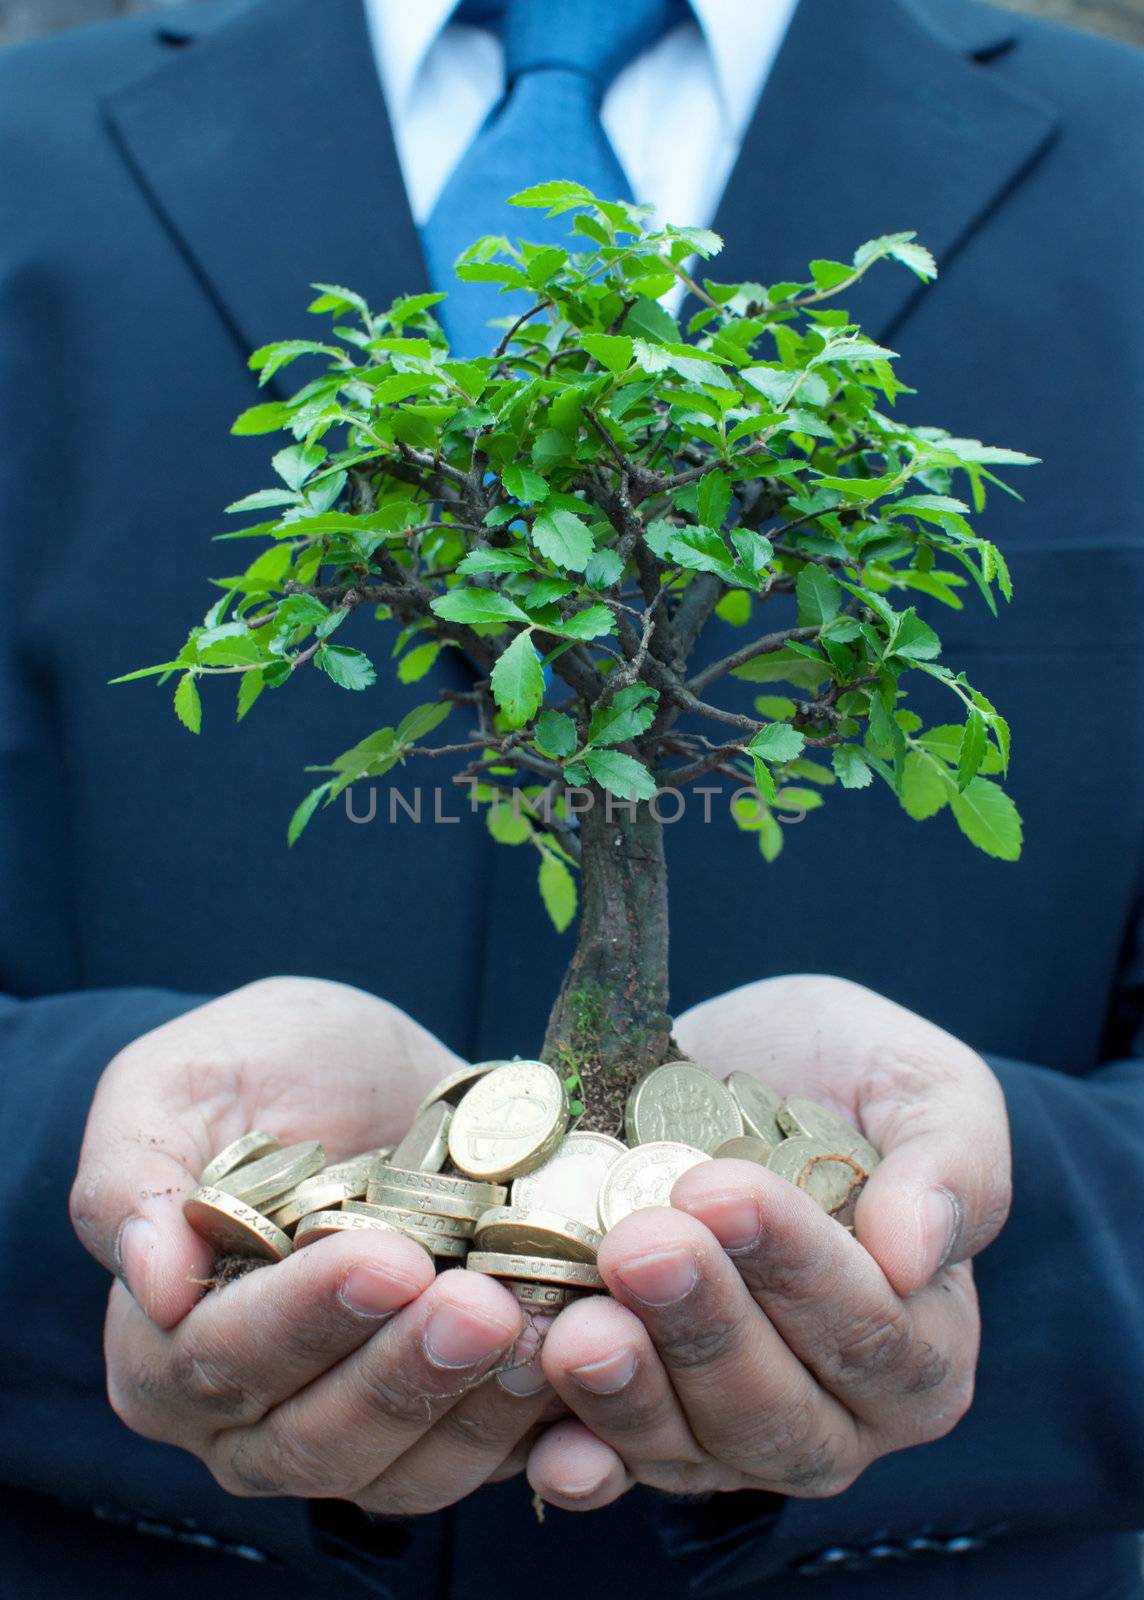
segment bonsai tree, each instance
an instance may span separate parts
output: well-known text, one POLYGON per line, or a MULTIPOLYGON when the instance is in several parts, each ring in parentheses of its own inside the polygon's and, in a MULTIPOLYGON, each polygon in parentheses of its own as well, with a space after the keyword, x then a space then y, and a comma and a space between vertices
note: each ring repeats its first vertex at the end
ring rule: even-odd
POLYGON ((910 232, 866 242, 849 263, 817 259, 801 284, 697 282, 687 263, 716 255, 721 241, 705 229, 649 226, 647 208, 600 200, 577 183, 552 181, 518 194, 512 203, 570 216, 569 248, 483 237, 457 262, 457 278, 526 292, 526 305, 492 334, 487 357, 454 360, 432 311, 442 294, 414 294, 378 313, 352 290, 322 284, 310 311, 334 318, 329 340, 294 339, 260 348, 249 361, 264 384, 304 357, 313 375, 290 399, 256 405, 236 420, 236 434, 287 434, 272 463, 278 482, 227 508, 267 519, 227 536, 267 545, 223 590, 174 660, 145 671, 177 677, 174 711, 197 734, 202 678, 236 676, 239 718, 308 665, 367 702, 377 671, 367 652, 338 641, 345 619, 365 607, 383 624, 382 647, 405 685, 422 681, 444 651, 460 651, 472 666, 471 688, 439 690, 392 727, 370 728, 353 748, 333 755, 289 822, 289 842, 350 787, 419 756, 455 756, 497 839, 538 850, 540 895, 560 930, 579 916, 576 942, 539 1052, 566 1074, 584 1125, 616 1131, 633 1080, 673 1054, 667 985, 668 899, 661 819, 678 805, 658 795, 721 773, 738 786, 733 818, 770 861, 784 845, 779 816, 817 807, 822 786, 888 785, 915 820, 948 810, 972 844, 1006 861, 1020 852, 1021 820, 997 780, 1009 763, 1009 727, 988 699, 941 659, 941 641, 913 601, 958 607, 968 586, 992 609, 1011 589, 1004 556, 972 527, 959 483, 979 511, 998 468, 1033 458, 896 420, 895 354, 868 339, 835 302, 886 259, 930 281, 935 262, 910 232), (951 694, 951 721, 929 729, 902 702, 909 673, 935 677, 951 694), (684 332, 660 301, 680 281, 695 307, 684 332), (716 617, 742 641, 716 655, 704 635, 716 617))

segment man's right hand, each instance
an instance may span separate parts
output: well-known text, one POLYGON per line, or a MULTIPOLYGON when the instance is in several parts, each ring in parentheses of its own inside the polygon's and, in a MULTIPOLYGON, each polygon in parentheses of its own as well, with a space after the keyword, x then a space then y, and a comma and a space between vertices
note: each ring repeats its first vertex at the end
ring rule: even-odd
POLYGON ((72 1197, 72 1219, 85 1246, 120 1278, 111 1291, 105 1338, 110 1399, 119 1416, 138 1433, 191 1450, 235 1494, 343 1498, 372 1513, 409 1514, 434 1510, 522 1466, 533 1430, 554 1401, 531 1359, 538 1341, 505 1288, 481 1275, 452 1272, 435 1279, 433 1263, 422 1247, 398 1235, 359 1233, 322 1239, 272 1268, 253 1271, 221 1292, 202 1295, 213 1255, 182 1218, 181 1201, 212 1154, 249 1127, 266 1127, 284 1142, 319 1137, 333 1158, 396 1140, 427 1088, 459 1063, 438 1041, 390 1005, 355 989, 304 979, 274 979, 249 986, 193 1011, 131 1044, 108 1066, 93 1105, 72 1197))

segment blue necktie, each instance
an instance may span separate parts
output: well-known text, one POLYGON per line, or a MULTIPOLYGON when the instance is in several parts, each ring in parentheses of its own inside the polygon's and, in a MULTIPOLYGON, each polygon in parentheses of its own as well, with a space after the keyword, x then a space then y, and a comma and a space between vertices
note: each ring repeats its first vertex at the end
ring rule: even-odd
POLYGON ((507 206, 507 196, 554 177, 580 182, 604 199, 631 198, 630 187, 600 122, 600 107, 608 85, 624 66, 688 16, 686 0, 465 0, 457 19, 499 25, 505 48, 506 91, 448 181, 421 233, 432 285, 450 295, 437 309, 457 356, 490 354, 498 336, 486 326, 490 318, 518 314, 529 302, 521 293, 501 294, 495 284, 459 284, 452 274, 457 256, 483 234, 523 236, 540 243, 570 245, 570 216, 546 219, 543 212, 507 206))

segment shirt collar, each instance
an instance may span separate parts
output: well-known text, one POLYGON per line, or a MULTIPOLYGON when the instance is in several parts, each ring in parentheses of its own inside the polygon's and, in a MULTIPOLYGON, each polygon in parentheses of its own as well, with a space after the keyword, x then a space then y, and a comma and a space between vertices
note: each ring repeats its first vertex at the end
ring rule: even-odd
MULTIPOLYGON (((717 86, 730 127, 737 136, 745 128, 755 108, 762 79, 780 44, 799 0, 689 0, 710 55, 717 86)), ((384 93, 395 114, 404 113, 420 71, 434 43, 457 6, 458 0, 366 0, 366 11, 379 56, 384 93)))
POLYGON ((382 85, 387 102, 396 116, 406 112, 419 73, 435 41, 456 8, 457 0, 365 0, 367 16, 380 64, 382 85))
POLYGON ((753 115, 766 74, 779 50, 799 0, 689 0, 711 57, 716 84, 730 131, 740 137, 753 115))

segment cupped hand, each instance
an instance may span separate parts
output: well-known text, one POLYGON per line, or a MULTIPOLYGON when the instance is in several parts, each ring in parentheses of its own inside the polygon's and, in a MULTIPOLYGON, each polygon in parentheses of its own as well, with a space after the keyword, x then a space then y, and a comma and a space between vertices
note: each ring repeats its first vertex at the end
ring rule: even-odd
POLYGON ((261 1127, 285 1142, 318 1137, 333 1158, 397 1140, 428 1087, 460 1064, 440 1042, 390 1005, 360 991, 314 980, 286 978, 259 982, 203 1006, 132 1043, 107 1068, 93 1104, 72 1196, 72 1217, 81 1240, 119 1279, 111 1291, 105 1334, 109 1395, 118 1414, 132 1429, 195 1452, 234 1494, 338 1496, 374 1512, 428 1512, 521 1465, 531 1430, 554 1401, 534 1360, 539 1337, 504 1287, 476 1274, 449 1272, 436 1279, 430 1255, 410 1239, 365 1231, 321 1239, 280 1263, 251 1272, 219 1293, 203 1293, 213 1253, 184 1221, 181 1202, 212 1155, 248 1128, 261 1127))
POLYGON ((548 1430, 532 1448, 527 1471, 536 1491, 557 1505, 586 1509, 610 1502, 636 1481, 678 1493, 753 1488, 803 1497, 837 1494, 881 1455, 942 1436, 961 1418, 971 1401, 980 1323, 969 1259, 994 1238, 1008 1212, 1009 1170, 1007 1127, 1002 1092, 981 1058, 955 1038, 868 990, 830 978, 787 978, 756 984, 707 1003, 677 1020, 676 1037, 687 1052, 718 1073, 751 1070, 782 1092, 815 1097, 857 1123, 885 1156, 858 1201, 855 1239, 788 1182, 748 1162, 715 1161, 690 1170, 675 1184, 671 1207, 633 1214, 608 1233, 599 1264, 615 1300, 585 1300, 565 1309, 549 1332, 543 1370, 575 1416, 548 1430))

